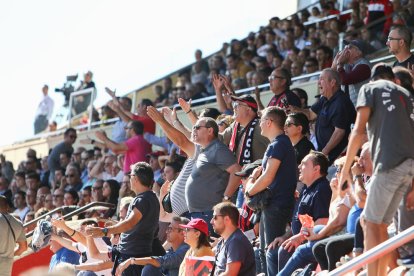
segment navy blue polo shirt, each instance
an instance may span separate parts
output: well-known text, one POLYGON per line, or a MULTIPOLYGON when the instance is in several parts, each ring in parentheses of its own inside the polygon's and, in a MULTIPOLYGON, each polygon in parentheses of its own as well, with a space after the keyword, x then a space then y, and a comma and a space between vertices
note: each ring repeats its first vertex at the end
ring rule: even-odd
POLYGON ((325 176, 318 179, 309 187, 305 186, 302 190, 298 203, 295 209, 291 227, 292 229, 292 233, 295 235, 299 233, 302 226, 299 220, 298 216, 299 214, 303 215, 306 214, 312 217, 314 221, 320 218, 329 218, 329 207, 331 199, 332 193, 329 183, 325 176))
POLYGON ((331 150, 328 157, 331 163, 340 155, 345 148, 348 142, 348 136, 350 132, 350 125, 355 122, 356 112, 354 107, 349 97, 342 91, 338 89, 329 100, 325 97, 321 97, 318 102, 311 106, 311 110, 318 115, 316 122, 315 131, 319 152, 324 148, 330 139, 336 127, 345 130, 345 135, 337 146, 331 150))
POLYGON ((284 134, 281 134, 274 139, 268 146, 263 158, 262 165, 265 170, 269 158, 273 158, 277 159, 281 162, 276 174, 269 187, 272 192, 271 204, 283 208, 292 210, 294 207, 294 194, 297 181, 296 172, 296 159, 295 152, 289 137, 284 134))

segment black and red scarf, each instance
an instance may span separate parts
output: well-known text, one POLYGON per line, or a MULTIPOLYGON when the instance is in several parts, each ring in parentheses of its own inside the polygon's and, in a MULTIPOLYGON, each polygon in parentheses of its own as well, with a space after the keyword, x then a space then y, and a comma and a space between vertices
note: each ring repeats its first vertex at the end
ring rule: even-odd
POLYGON ((240 125, 238 122, 235 123, 229 146, 229 149, 235 154, 240 142, 242 143, 242 147, 238 157, 237 155, 236 157, 239 165, 244 166, 242 165, 248 164, 256 160, 251 160, 253 159, 252 150, 253 142, 254 130, 259 121, 259 117, 255 117, 241 132, 238 136, 240 125), (244 139, 241 141, 239 140, 244 139))

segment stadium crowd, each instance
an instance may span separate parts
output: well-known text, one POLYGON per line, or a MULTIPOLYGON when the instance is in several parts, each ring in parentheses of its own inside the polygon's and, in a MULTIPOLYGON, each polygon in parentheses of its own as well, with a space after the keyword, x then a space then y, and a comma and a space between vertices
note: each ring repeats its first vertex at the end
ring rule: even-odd
MULTIPOLYGON (((80 275, 190 275, 196 267, 190 260, 200 260, 202 268, 214 270, 214 275, 290 275, 300 268, 303 274, 317 269, 330 271, 388 239, 388 227, 392 221, 397 233, 413 225, 414 209, 414 93, 412 72, 414 57, 411 53, 413 1, 349 1, 352 14, 313 24, 305 23, 339 12, 331 1, 322 2, 322 9, 303 10, 289 19, 272 18, 267 26, 242 41, 236 40, 224 44, 221 51, 206 61, 198 49, 195 54, 196 61, 191 68, 180 73, 174 86, 171 78, 166 78, 161 86, 154 86, 156 100, 142 99, 132 114, 132 101, 106 88, 112 99, 103 109, 105 118, 119 118, 112 127, 111 135, 99 130, 95 131, 95 139, 82 139, 74 149, 78 131, 67 128, 62 139, 48 154, 40 159, 32 148, 17 169, 1 154, 0 209, 5 210, 7 205, 16 219, 26 223, 58 207, 103 202, 114 204, 111 208, 90 210, 77 218, 86 220, 76 229, 56 215, 51 219, 55 230, 50 243, 53 253, 49 271, 60 269, 79 271, 80 275), (392 67, 382 64, 372 66, 365 55, 385 47, 397 58, 392 67), (307 92, 298 88, 290 90, 291 84, 317 80, 320 97, 309 107, 307 92), (218 108, 206 108, 198 115, 191 109, 191 100, 215 94, 218 108), (269 82, 273 95, 268 103, 263 102, 259 85, 269 82), (190 128, 180 122, 173 104, 178 104, 191 122, 190 128), (257 87, 252 94, 236 95, 234 91, 248 87, 257 87), (294 77, 319 71, 320 75, 292 81, 294 77), (346 46, 339 51, 339 35, 345 32, 346 46), (378 25, 366 25, 385 15, 390 17, 378 25), (96 222, 96 218, 113 220, 100 227, 96 222), (155 136, 156 124, 166 136, 155 136), (157 146, 160 150, 152 152, 152 146, 157 146), (383 8, 373 12, 372 6, 383 8)), ((368 275, 383 275, 402 264, 409 267, 414 261, 414 247, 412 242, 368 265, 368 275)), ((31 232, 37 225, 30 225, 24 232, 31 232)))

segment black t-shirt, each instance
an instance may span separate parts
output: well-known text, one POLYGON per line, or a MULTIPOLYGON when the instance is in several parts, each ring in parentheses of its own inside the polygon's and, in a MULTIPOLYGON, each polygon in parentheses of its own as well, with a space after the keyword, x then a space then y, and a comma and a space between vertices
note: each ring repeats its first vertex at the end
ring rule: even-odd
POLYGON ((350 125, 355 122, 356 115, 356 111, 349 97, 342 91, 338 90, 329 100, 325 97, 321 97, 318 102, 311 106, 311 110, 318 115, 316 120, 315 131, 318 147, 318 151, 322 151, 329 141, 336 128, 343 129, 345 130, 345 134, 342 139, 330 152, 328 156, 331 163, 340 155, 345 148, 348 142, 348 136, 350 132, 350 125))
POLYGON ((155 194, 151 191, 146 191, 146 192, 139 194, 130 205, 128 209, 127 218, 132 214, 134 208, 140 211, 142 215, 141 219, 132 229, 121 234, 118 248, 120 253, 131 256, 142 256, 142 254, 147 254, 151 255, 153 242, 155 234, 158 230, 158 223, 160 208, 158 200, 155 194))
POLYGON ((402 67, 407 68, 407 67, 409 63, 411 67, 412 66, 414 65, 414 56, 412 53, 407 59, 402 62, 398 62, 398 60, 394 62, 393 67, 401 66, 402 67))
POLYGON ((306 136, 304 136, 294 147, 296 157, 296 161, 298 165, 299 165, 304 157, 312 150, 314 150, 314 147, 312 143, 308 140, 306 136))
POLYGON ((292 221, 292 233, 295 235, 299 233, 302 226, 299 220, 299 214, 303 215, 306 214, 312 217, 314 221, 320 218, 329 218, 329 207, 332 194, 332 191, 330 187, 329 182, 324 176, 318 179, 309 187, 305 186, 302 191, 297 205, 294 214, 292 221))

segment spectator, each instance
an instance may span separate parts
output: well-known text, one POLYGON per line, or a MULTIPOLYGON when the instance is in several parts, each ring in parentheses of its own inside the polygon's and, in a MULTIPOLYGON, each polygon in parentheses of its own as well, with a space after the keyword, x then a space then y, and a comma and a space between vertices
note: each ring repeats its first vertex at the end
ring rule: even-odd
POLYGON ((368 45, 369 45, 372 51, 373 52, 377 51, 383 48, 383 43, 382 43, 377 39, 372 36, 372 32, 368 28, 364 27, 360 30, 362 41, 368 45))
MULTIPOLYGON (((76 252, 68 249, 64 247, 63 246, 53 239, 51 239, 50 242, 50 250, 54 253, 51 258, 49 268, 49 272, 52 272, 59 264, 64 263, 74 264, 75 265, 79 264, 79 254, 76 252)), ((70 240, 70 236, 63 231, 61 229, 56 235, 60 237, 64 237, 70 240)))
POLYGON ((74 150, 72 146, 75 142, 77 137, 76 132, 76 130, 72 128, 68 128, 64 133, 63 142, 60 143, 55 146, 50 153, 48 159, 48 166, 50 170, 50 183, 53 179, 54 181, 55 172, 59 167, 60 169, 60 154, 66 152, 72 154, 74 150))
POLYGON ((353 40, 345 43, 347 46, 341 51, 336 55, 332 64, 332 69, 338 71, 340 76, 343 89, 350 98, 354 106, 356 106, 356 102, 358 97, 358 93, 363 84, 368 83, 370 76, 371 66, 370 62, 363 57, 366 53, 367 46, 363 41, 359 40, 353 40))
POLYGON ((309 122, 306 116, 302 113, 290 113, 287 117, 284 127, 284 131, 289 138, 293 146, 295 151, 296 161, 297 165, 299 165, 305 156, 308 155, 311 150, 315 150, 313 144, 308 140, 307 136, 309 133, 309 122))
POLYGON ((143 137, 144 126, 141 122, 137 121, 130 121, 125 128, 127 130, 127 134, 128 140, 122 143, 117 143, 114 141, 109 139, 104 131, 99 131, 95 132, 96 137, 103 142, 96 142, 97 144, 104 145, 113 151, 120 153, 125 153, 125 158, 124 163, 123 172, 126 173, 130 171, 130 166, 137 162, 146 161, 146 155, 151 151, 150 144, 145 141, 143 137))
POLYGON ((0 233, 0 239, 3 243, 2 248, 2 257, 0 260, 0 275, 11 275, 12 268, 13 264, 13 256, 19 256, 27 250, 27 243, 24 230, 21 222, 16 219, 15 217, 8 213, 9 207, 8 201, 5 196, 0 195, 0 217, 2 218, 0 224, 0 228, 2 229, 0 233))
POLYGON ((34 129, 34 134, 36 134, 45 130, 46 129, 51 118, 53 113, 54 102, 48 94, 48 89, 49 89, 47 85, 44 85, 42 89, 43 97, 37 108, 35 116, 34 129))
POLYGON ((301 104, 301 108, 308 108, 308 96, 306 91, 300 88, 295 88, 291 90, 295 95, 299 97, 301 104))
POLYGON ((331 67, 332 63, 332 60, 333 52, 329 47, 325 46, 318 46, 316 50, 316 58, 318 62, 318 64, 319 70, 323 70, 323 69, 331 67))
POLYGON ((203 84, 207 82, 208 73, 207 72, 203 70, 203 64, 199 61, 193 64, 195 65, 192 66, 191 75, 191 83, 194 84, 201 83, 203 84))
POLYGON ((294 35, 295 41, 294 43, 295 47, 301 50, 306 46, 305 36, 304 33, 305 28, 304 25, 300 24, 298 24, 294 26, 294 35))
MULTIPOLYGON (((414 101, 413 96, 393 83, 394 75, 391 68, 381 63, 373 67, 372 82, 363 86, 359 95, 357 105, 357 116, 356 125, 351 135, 347 153, 347 158, 341 175, 340 186, 348 178, 347 174, 351 165, 351 161, 362 144, 362 139, 366 129, 371 146, 371 151, 374 168, 374 172, 369 190, 365 208, 362 213, 365 245, 365 250, 368 250, 388 239, 387 228, 399 206, 401 200, 412 183, 412 177, 414 166, 414 146, 412 141, 414 126, 410 114, 414 113, 413 107, 410 103, 414 101), (395 137, 399 137, 399 143, 395 143, 395 137)), ((385 256, 380 259, 368 264, 368 275, 385 275, 389 256, 385 256)), ((407 208, 412 209, 413 203, 407 202, 407 208)))
MULTIPOLYGON (((107 236, 116 233, 121 233, 120 240, 118 247, 118 252, 113 251, 115 261, 113 271, 123 262, 132 257, 137 258, 144 257, 148 257, 152 255, 152 245, 158 225, 159 209, 159 205, 158 200, 155 195, 151 190, 151 186, 153 182, 153 173, 149 165, 143 162, 139 162, 131 166, 131 186, 137 196, 129 207, 128 214, 126 219, 112 226, 103 228, 95 227, 91 227, 87 229, 87 234, 97 237, 107 236)), ((143 266, 139 265, 131 265, 122 273, 125 275, 140 275, 142 270, 143 266)))
POLYGON ((246 77, 247 72, 251 71, 254 69, 253 68, 247 65, 242 61, 238 55, 234 54, 229 54, 226 58, 227 67, 227 71, 232 80, 234 80, 240 78, 245 79, 246 77))
POLYGON ((185 255, 184 259, 180 266, 179 271, 179 275, 187 275, 186 268, 186 259, 190 257, 197 257, 214 256, 214 252, 212 251, 211 246, 209 242, 209 232, 207 223, 202 219, 197 218, 192 220, 186 224, 180 224, 180 228, 184 228, 184 242, 188 244, 190 247, 185 255))
POLYGON ((347 144, 351 124, 355 121, 355 110, 348 96, 340 90, 340 77, 337 72, 329 68, 322 71, 318 83, 320 88, 321 98, 309 109, 305 110, 294 108, 290 108, 294 112, 301 112, 305 113, 310 121, 317 119, 316 120, 316 124, 315 131, 318 149, 328 156, 330 163, 332 164, 336 158, 340 155, 345 148, 347 144))
POLYGON ((191 174, 187 180, 185 191, 185 198, 192 218, 204 218, 209 221, 212 219, 212 207, 225 198, 230 198, 238 188, 241 179, 233 174, 241 169, 237 163, 236 159, 232 153, 223 143, 218 140, 218 127, 214 119, 206 117, 200 118, 193 127, 192 137, 194 142, 191 141, 183 134, 170 125, 162 115, 155 108, 149 107, 148 114, 164 131, 169 138, 176 144, 191 158, 195 160, 195 166, 193 166, 191 174), (209 192, 209 197, 203 196, 209 192))
POLYGON ((386 44, 390 53, 394 55, 397 60, 394 62, 393 67, 400 66, 413 70, 414 62, 414 55, 410 51, 410 47, 412 39, 412 35, 410 30, 406 26, 400 25, 396 25, 391 28, 386 44))
POLYGON ((110 218, 114 216, 115 214, 116 208, 118 205, 119 191, 120 187, 119 183, 115 180, 111 179, 107 180, 103 183, 103 188, 102 193, 104 201, 105 202, 114 204, 115 208, 111 208, 106 212, 105 217, 109 217, 110 218))
POLYGON ((34 207, 34 209, 37 213, 37 211, 45 206, 45 201, 46 195, 50 194, 50 190, 49 187, 45 186, 44 186, 37 189, 36 198, 36 203, 34 207))
POLYGON ((201 67, 201 70, 205 72, 208 76, 209 71, 209 67, 208 62, 205 61, 202 56, 203 55, 201 50, 199 49, 198 48, 195 52, 195 57, 196 63, 200 63, 201 67))
POLYGON ((61 188, 65 190, 66 191, 73 189, 76 191, 80 191, 83 185, 82 181, 80 178, 80 171, 79 166, 75 163, 70 163, 67 167, 65 177, 62 178, 62 181, 61 188))
POLYGON ((254 254, 252 246, 247 238, 238 227, 239 216, 239 212, 236 206, 231 203, 225 202, 227 203, 220 203, 214 206, 214 213, 211 222, 215 232, 221 236, 222 240, 217 244, 216 255, 216 263, 214 273, 214 275, 220 275, 225 272, 229 275, 256 275, 254 254))
POLYGON ((332 192, 330 188, 328 180, 326 178, 328 167, 328 160, 325 155, 319 152, 312 151, 303 159, 299 169, 300 172, 299 179, 305 186, 301 193, 297 204, 296 204, 294 213, 291 224, 291 228, 284 236, 276 237, 269 246, 267 254, 268 268, 274 271, 278 270, 280 274, 290 257, 305 240, 305 237, 301 231, 302 224, 299 220, 299 215, 308 215, 312 217, 315 225, 326 225, 329 215, 329 208, 332 192), (276 254, 278 248, 278 254, 276 254))
MULTIPOLYGON (((299 98, 288 89, 291 84, 291 76, 289 70, 282 68, 278 68, 273 71, 269 77, 270 90, 275 94, 272 98, 268 104, 268 107, 272 106, 276 106, 282 108, 286 108, 291 105, 297 107, 301 106, 299 98)), ((260 110, 265 109, 259 97, 256 98, 260 110)))
POLYGON ((45 198, 45 202, 44 206, 47 210, 51 211, 56 207, 53 204, 53 196, 50 192, 49 194, 47 194, 45 198))
POLYGON ((5 197, 7 200, 8 205, 9 203, 9 207, 11 207, 13 206, 12 201, 13 194, 11 190, 9 188, 9 182, 6 177, 0 176, 0 195, 5 197))
POLYGON ((370 0, 368 4, 368 8, 367 17, 366 23, 367 25, 373 22, 378 22, 373 25, 370 28, 377 37, 381 39, 385 37, 385 35, 389 32, 392 22, 392 16, 388 16, 393 13, 393 7, 391 1, 387 0, 370 0), (384 20, 376 21, 382 18, 386 19, 384 20))
POLYGON ((53 193, 53 206, 56 208, 62 207, 64 204, 64 191, 60 189, 55 189, 53 193))
POLYGON ((8 181, 11 182, 13 178, 14 174, 14 170, 12 162, 8 161, 6 161, 6 157, 2 154, 0 154, 0 161, 1 175, 7 178, 8 181))
POLYGON ((64 197, 63 202, 64 202, 64 206, 76 206, 78 204, 79 200, 79 196, 77 192, 75 190, 71 189, 64 193, 64 197))
POLYGON ((116 167, 116 156, 113 154, 105 154, 107 155, 101 157, 95 164, 91 171, 90 170, 91 177, 98 179, 108 180, 109 179, 114 179, 118 181, 119 182, 122 180, 123 174, 118 172, 117 174, 113 174, 114 167, 116 167))
POLYGON ((167 229, 167 240, 171 247, 164 256, 156 256, 140 258, 132 258, 126 261, 119 266, 118 273, 121 274, 130 264, 143 265, 144 267, 141 275, 146 276, 160 276, 165 275, 174 276, 178 276, 180 266, 184 259, 184 257, 190 246, 184 242, 184 229, 180 228, 180 224, 187 224, 189 220, 182 217, 173 217, 167 229))
POLYGON ((330 30, 329 30, 326 35, 324 44, 330 48, 332 51, 334 56, 335 55, 336 55, 339 50, 339 35, 336 31, 330 30))
POLYGON ((15 210, 12 214, 16 214, 20 217, 20 221, 23 222, 27 213, 31 210, 30 209, 27 205, 26 200, 26 193, 22 191, 16 191, 18 192, 14 194, 14 199, 13 203, 14 203, 15 210))
POLYGON ((47 161, 48 160, 48 156, 43 156, 45 157, 41 158, 41 167, 40 176, 41 186, 46 186, 50 187, 49 179, 50 175, 50 172, 47 161))
POLYGON ((103 196, 103 182, 105 182, 101 179, 99 179, 95 181, 95 182, 92 186, 92 202, 103 202, 104 197, 103 196))
POLYGON ((60 153, 59 158, 59 162, 60 166, 62 169, 66 169, 67 165, 71 162, 71 158, 72 154, 69 152, 62 152, 64 153, 60 153))
POLYGON ((214 55, 212 58, 211 68, 209 69, 214 70, 218 71, 217 72, 217 74, 224 75, 226 71, 226 65, 224 61, 222 56, 220 55, 214 55))
MULTIPOLYGON (((289 139, 284 133, 284 127, 286 119, 286 115, 284 111, 277 107, 268 107, 263 112, 260 121, 260 125, 262 130, 262 134, 271 141, 263 157, 262 166, 257 168, 251 175, 246 185, 246 196, 251 197, 267 189, 269 189, 272 196, 267 203, 266 207, 262 210, 260 220, 260 248, 265 250, 276 237, 284 235, 286 230, 286 226, 290 219, 294 208, 294 194, 296 186, 296 164, 295 153, 292 144, 289 139)), ((268 275, 275 275, 276 271, 268 270, 268 275)))

